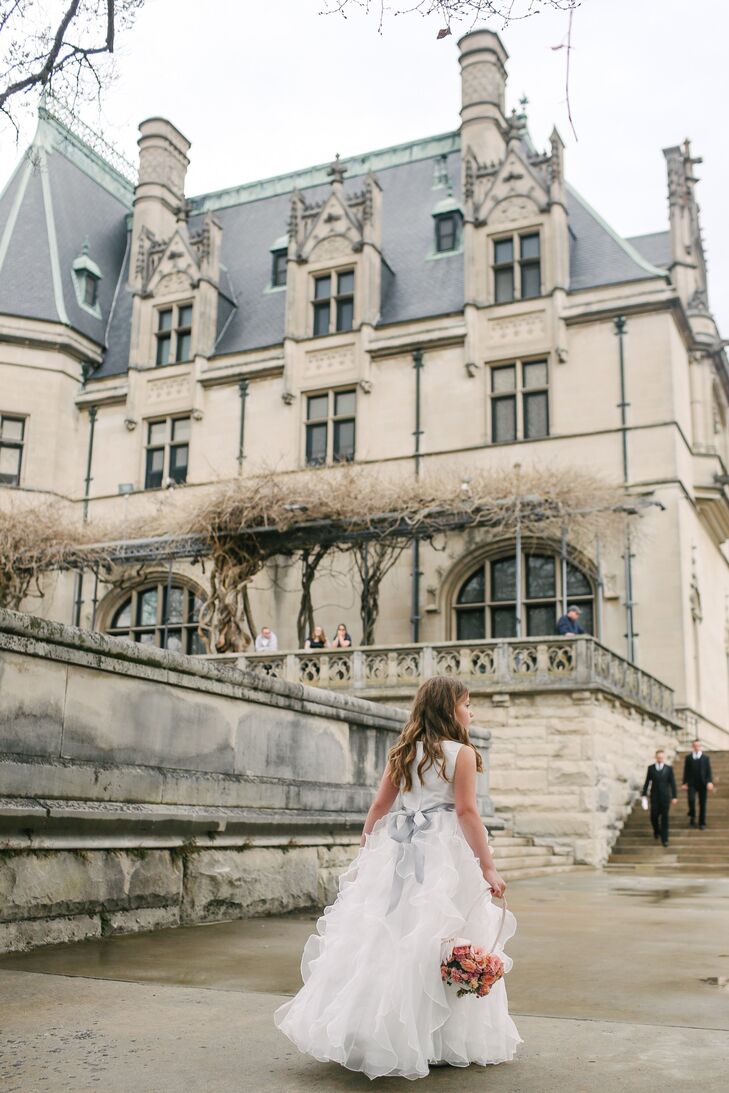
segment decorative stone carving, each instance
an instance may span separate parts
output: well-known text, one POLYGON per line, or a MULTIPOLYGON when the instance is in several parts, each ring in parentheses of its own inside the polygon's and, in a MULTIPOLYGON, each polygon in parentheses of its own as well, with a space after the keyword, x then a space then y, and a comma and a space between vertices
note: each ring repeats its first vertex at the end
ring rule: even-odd
POLYGON ((501 342, 510 341, 525 340, 543 336, 546 331, 546 318, 544 312, 530 312, 524 314, 489 320, 489 333, 492 340, 501 342))
POLYGON ((326 261, 335 260, 343 257, 347 257, 352 254, 352 245, 348 239, 344 236, 337 234, 325 238, 314 245, 309 257, 315 261, 326 261))
POLYGON ((307 354, 304 367, 307 377, 317 376, 325 374, 338 373, 354 369, 354 354, 353 347, 348 346, 343 348, 328 350, 307 354))
POLYGON ((462 101, 464 107, 479 102, 491 102, 497 104, 501 104, 504 86, 504 81, 498 70, 493 64, 485 63, 470 64, 464 68, 462 76, 462 101))
POLYGON ((536 203, 526 196, 515 196, 506 198, 498 203, 488 217, 489 224, 511 223, 533 217, 538 210, 536 203))
POLYGON ((153 380, 148 383, 148 398, 150 402, 155 402, 178 400, 189 397, 190 389, 189 376, 183 376, 169 377, 162 379, 153 380))

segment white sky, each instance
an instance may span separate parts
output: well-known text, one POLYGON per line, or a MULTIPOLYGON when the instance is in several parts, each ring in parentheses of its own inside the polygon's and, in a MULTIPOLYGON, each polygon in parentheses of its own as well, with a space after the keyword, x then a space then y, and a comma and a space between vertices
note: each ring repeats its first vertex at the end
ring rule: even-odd
MULTIPOLYGON (((460 94, 456 41, 468 26, 454 27, 454 37, 436 41, 441 19, 406 15, 388 18, 380 35, 375 16, 321 16, 322 0, 147 0, 134 29, 121 43, 118 80, 105 94, 101 112, 87 107, 85 119, 134 160, 137 122, 151 115, 166 115, 192 142, 187 192, 192 195, 326 161, 337 152, 345 156, 457 128, 460 94)), ((710 304, 729 336, 729 250, 725 226, 729 154, 725 117, 729 81, 726 54, 729 8, 722 0, 585 0, 574 16, 570 97, 578 141, 569 129, 565 98, 565 51, 551 50, 566 39, 567 16, 552 11, 499 30, 509 53, 508 111, 526 92, 531 133, 537 147, 544 147, 555 122, 567 144, 566 163, 569 180, 616 230, 630 236, 667 227, 666 181, 662 148, 691 138, 694 155, 703 156, 698 190, 709 268, 710 304)), ((1 142, 3 184, 18 153, 9 134, 1 142)))

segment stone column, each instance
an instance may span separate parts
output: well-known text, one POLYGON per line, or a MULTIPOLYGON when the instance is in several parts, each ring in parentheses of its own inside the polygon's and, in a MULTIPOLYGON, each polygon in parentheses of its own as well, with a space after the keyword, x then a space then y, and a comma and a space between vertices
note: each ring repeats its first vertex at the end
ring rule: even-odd
POLYGON ((470 148, 480 163, 501 162, 505 152, 506 121, 504 117, 506 76, 505 65, 508 55, 498 35, 488 30, 479 30, 468 34, 459 41, 462 89, 461 130, 461 143, 463 154, 470 148))

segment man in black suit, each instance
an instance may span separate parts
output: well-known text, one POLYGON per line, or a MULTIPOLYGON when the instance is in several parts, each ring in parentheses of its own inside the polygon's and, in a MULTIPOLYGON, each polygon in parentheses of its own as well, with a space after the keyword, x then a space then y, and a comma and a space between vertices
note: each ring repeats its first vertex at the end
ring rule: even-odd
POLYGON ((707 791, 712 793, 714 789, 710 759, 703 751, 701 741, 697 739, 692 742, 692 753, 685 758, 682 782, 682 789, 688 789, 688 814, 691 826, 696 827, 695 799, 697 794, 699 798, 699 828, 703 830, 706 826, 706 813, 707 791))
POLYGON ((655 763, 649 766, 641 795, 646 798, 650 785, 651 815, 651 821, 655 839, 661 838, 663 847, 668 847, 669 827, 669 812, 671 803, 676 803, 677 793, 675 778, 671 766, 665 763, 665 754, 662 749, 655 752, 655 763))

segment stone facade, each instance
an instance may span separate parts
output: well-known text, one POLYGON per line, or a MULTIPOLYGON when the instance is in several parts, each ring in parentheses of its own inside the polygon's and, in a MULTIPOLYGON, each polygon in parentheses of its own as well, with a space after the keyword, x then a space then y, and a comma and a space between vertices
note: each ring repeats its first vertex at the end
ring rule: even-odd
MULTIPOLYGON (((101 527, 154 516, 167 501, 168 451, 161 487, 145 488, 150 425, 182 417, 190 420, 185 491, 202 499, 214 484, 268 470, 293 475, 306 465, 306 411, 312 395, 347 390, 356 399, 355 461, 381 475, 412 475, 415 410, 414 351, 422 352, 421 475, 550 466, 566 473, 587 467, 657 506, 645 511, 632 546, 632 589, 627 589, 625 548, 614 546, 601 558, 569 555, 591 583, 604 644, 626 653, 626 606, 632 601, 637 664, 673 688, 690 724, 703 733, 729 730, 729 503, 727 499, 729 371, 709 301, 690 146, 668 148, 669 230, 624 241, 567 184, 564 144, 555 130, 544 153, 535 150, 523 115, 506 111, 506 53, 497 35, 479 30, 461 41, 462 123, 458 132, 217 194, 185 197, 188 140, 166 119, 150 118, 140 128, 140 170, 134 186, 49 116, 43 115, 32 155, 23 161, 0 206, 0 415, 25 422, 19 486, 0 486, 0 505, 36 504, 41 497, 64 498, 70 511, 101 527), (517 436, 503 440, 493 432, 494 368, 546 361, 548 408, 546 436, 526 435, 521 382, 515 397, 517 436), (499 300, 494 244, 529 237, 539 237, 539 284, 535 293, 499 300), (15 299, 23 280, 14 264, 33 249, 29 234, 34 210, 65 199, 73 215, 66 270, 63 231, 44 233, 32 271, 47 278, 33 300, 15 299), (316 278, 354 273, 351 327, 314 337, 311 324, 316 278), (70 284, 86 230, 92 233, 88 261, 97 260, 100 318, 73 310, 70 284), (115 216, 67 195, 72 167, 117 210, 115 216), (456 218, 456 244, 448 255, 434 252, 433 224, 443 212, 456 218), (619 350, 615 320, 627 317, 623 343, 627 416, 621 428, 619 350), (163 312, 172 325, 169 362, 157 368, 163 312), (285 257, 286 286, 272 283, 269 260, 276 251, 285 257), (96 225, 114 220, 117 239, 103 242, 96 225), (90 483, 85 483, 94 409, 90 483), (191 306, 189 333, 177 328, 191 306)), ((411 559, 404 555, 383 584, 376 641, 405 644, 419 615, 419 641, 453 640, 457 593, 470 568, 514 548, 469 534, 452 534, 438 549, 422 544, 420 602, 412 603, 411 559)), ((24 609, 103 631, 111 626, 120 594, 87 574, 81 587, 66 573, 47 577, 43 601, 26 600, 24 609)), ((255 619, 272 624, 281 648, 294 649, 299 568, 277 559, 252 583, 251 602, 255 619)), ((314 597, 317 619, 330 632, 343 617, 356 632, 353 575, 341 557, 318 577, 314 597)), ((205 597, 209 576, 182 559, 174 564, 174 583, 205 597)), ((138 581, 166 580, 166 567, 149 565, 138 581)), ((517 252, 511 266, 517 287, 527 275, 517 252)), ((559 543, 533 543, 527 549, 558 552, 559 543)))

